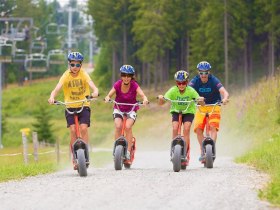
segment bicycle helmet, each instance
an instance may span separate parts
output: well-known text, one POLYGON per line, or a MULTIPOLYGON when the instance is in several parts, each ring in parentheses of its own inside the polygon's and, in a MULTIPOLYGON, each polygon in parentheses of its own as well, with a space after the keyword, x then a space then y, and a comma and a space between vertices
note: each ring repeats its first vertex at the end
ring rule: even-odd
POLYGON ((77 52, 73 52, 69 53, 68 57, 68 61, 78 61, 82 62, 84 59, 83 55, 81 53, 77 52))
POLYGON ((120 72, 122 73, 134 75, 135 73, 135 72, 134 68, 130 65, 124 65, 120 68, 120 72))
POLYGON ((200 61, 202 62, 198 63, 197 68, 199 71, 209 71, 211 68, 210 62, 209 64, 207 61, 200 61))
POLYGON ((189 77, 189 73, 183 70, 180 70, 175 73, 174 78, 175 80, 180 82, 187 81, 189 77))

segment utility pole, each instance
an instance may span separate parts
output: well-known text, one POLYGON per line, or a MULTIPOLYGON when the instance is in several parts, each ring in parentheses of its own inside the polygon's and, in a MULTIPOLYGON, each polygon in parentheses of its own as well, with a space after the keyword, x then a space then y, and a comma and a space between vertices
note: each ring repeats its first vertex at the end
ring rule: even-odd
MULTIPOLYGON (((3 147, 2 142, 2 63, 0 60, 0 149, 4 148, 3 147)), ((2 55, 2 46, 0 46, 0 55, 2 55)))
POLYGON ((90 29, 89 46, 89 67, 92 68, 93 68, 93 31, 92 27, 93 25, 93 21, 91 16, 89 16, 90 29))
POLYGON ((224 0, 224 51, 225 67, 225 87, 228 88, 228 82, 229 84, 228 77, 229 77, 228 74, 228 29, 227 12, 227 0, 224 0))
POLYGON ((69 4, 68 11, 68 55, 71 51, 72 45, 72 14, 73 10, 70 6, 69 4))

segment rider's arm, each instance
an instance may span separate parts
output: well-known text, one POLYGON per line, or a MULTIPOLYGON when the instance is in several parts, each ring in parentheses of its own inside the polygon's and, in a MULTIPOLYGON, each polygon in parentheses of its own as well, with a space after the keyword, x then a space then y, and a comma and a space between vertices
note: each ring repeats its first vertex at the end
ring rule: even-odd
POLYGON ((143 104, 146 105, 148 104, 148 99, 140 87, 139 85, 137 89, 138 90, 136 90, 138 94, 142 97, 143 101, 143 104))
POLYGON ((220 95, 221 93, 223 100, 222 98, 222 103, 225 105, 228 101, 229 97, 229 93, 227 91, 224 87, 222 87, 219 89, 220 95))
POLYGON ((113 86, 112 88, 109 92, 105 98, 105 102, 109 102, 109 101, 111 98, 116 92, 115 88, 113 86))
POLYGON ((49 98, 48 101, 50 104, 53 104, 55 100, 55 98, 59 91, 62 87, 63 84, 60 82, 59 82, 51 93, 49 98))
POLYGON ((98 90, 98 89, 95 85, 91 79, 88 83, 91 88, 93 92, 92 93, 92 97, 98 97, 98 93, 99 95, 98 90))

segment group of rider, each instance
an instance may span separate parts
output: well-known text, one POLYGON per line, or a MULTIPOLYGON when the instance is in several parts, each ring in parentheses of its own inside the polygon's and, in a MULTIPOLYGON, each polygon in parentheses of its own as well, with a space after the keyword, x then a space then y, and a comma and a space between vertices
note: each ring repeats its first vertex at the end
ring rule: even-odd
MULTIPOLYGON (((174 77, 176 84, 172 87, 163 95, 158 96, 160 105, 164 104, 166 98, 172 100, 185 101, 189 101, 194 99, 206 109, 208 109, 207 104, 213 104, 220 102, 225 105, 228 101, 229 95, 227 91, 220 82, 219 79, 210 73, 211 65, 206 61, 201 61, 197 66, 198 74, 189 82, 189 73, 184 70, 180 70, 175 73, 174 77)), ((99 93, 98 89, 91 79, 87 72, 82 69, 82 63, 84 59, 83 55, 78 52, 71 52, 68 56, 68 60, 69 68, 64 72, 56 86, 51 93, 48 101, 51 105, 55 102, 55 98, 62 87, 66 103, 84 99, 87 96, 97 97, 99 93)), ((115 95, 115 101, 121 103, 128 103, 133 104, 137 102, 137 95, 141 96, 144 105, 149 104, 148 99, 135 79, 135 69, 130 65, 123 65, 120 69, 120 79, 114 83, 113 87, 105 97, 105 102, 109 102, 111 98, 115 95)), ((205 126, 204 115, 196 110, 195 104, 190 104, 188 108, 182 113, 183 135, 188 146, 190 139, 190 131, 191 125, 194 119, 194 131, 197 135, 197 138, 201 148, 202 142, 204 138, 203 131, 205 126)), ((129 112, 125 127, 126 138, 128 142, 128 160, 129 158, 129 151, 131 150, 133 138, 132 129, 137 116, 137 111, 140 107, 136 106, 132 112, 130 107, 121 104, 117 109, 116 104, 113 113, 115 128, 115 140, 121 135, 121 131, 123 119, 123 113, 129 112)), ((88 101, 82 112, 78 114, 81 135, 84 141, 88 144, 88 128, 90 125, 90 118, 91 112, 88 101)), ((221 113, 220 106, 217 106, 209 118, 211 138, 216 142, 221 113)), ((170 111, 172 115, 173 138, 177 136, 178 122, 179 115, 177 110, 181 110, 186 104, 178 104, 171 106, 170 111)), ((73 144, 76 138, 74 116, 65 111, 67 126, 69 128, 71 141, 70 146, 73 144)), ((81 103, 73 103, 69 109, 76 109, 81 107, 81 103)), ((187 154, 189 154, 189 147, 187 147, 187 154)), ((184 164, 188 165, 188 158, 184 164)), ((198 159, 202 162, 202 156, 198 159)))

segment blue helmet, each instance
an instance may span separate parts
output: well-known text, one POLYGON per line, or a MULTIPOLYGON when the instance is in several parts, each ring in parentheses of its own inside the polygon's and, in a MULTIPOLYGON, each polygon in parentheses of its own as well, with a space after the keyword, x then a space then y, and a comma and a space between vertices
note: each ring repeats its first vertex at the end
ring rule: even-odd
POLYGON ((134 68, 130 65, 123 65, 120 69, 120 71, 121 73, 130 74, 134 75, 135 73, 135 72, 134 68))
POLYGON ((68 61, 78 61, 82 62, 84 59, 83 55, 81 53, 77 52, 73 52, 69 53, 68 57, 68 61))
POLYGON ((209 64, 207 61, 200 61, 202 62, 198 63, 197 68, 199 71, 209 71, 211 68, 210 62, 209 64))
POLYGON ((175 73, 174 78, 175 80, 180 82, 187 81, 189 77, 189 73, 183 70, 180 70, 175 73))

